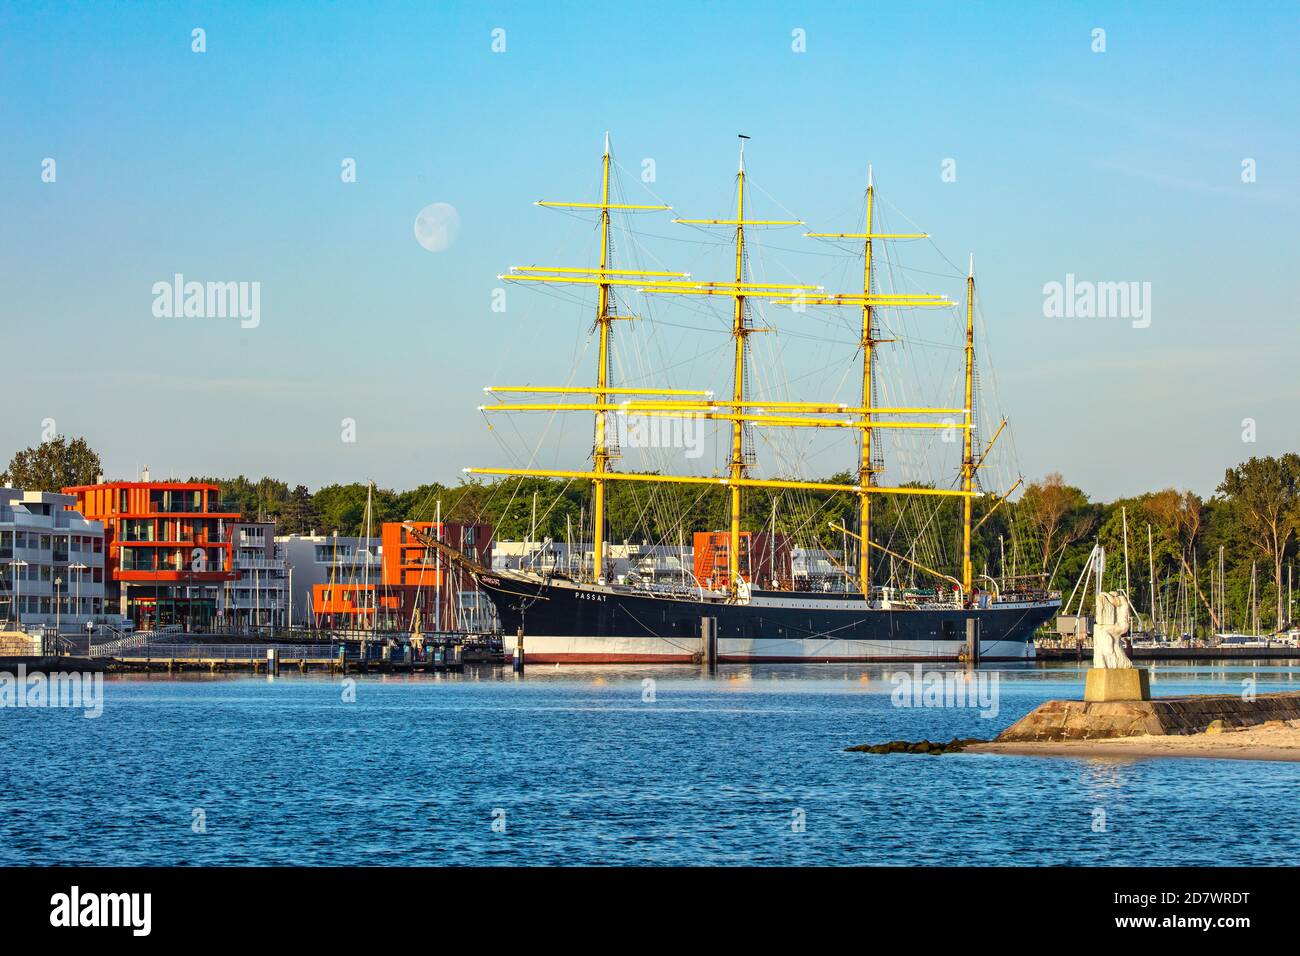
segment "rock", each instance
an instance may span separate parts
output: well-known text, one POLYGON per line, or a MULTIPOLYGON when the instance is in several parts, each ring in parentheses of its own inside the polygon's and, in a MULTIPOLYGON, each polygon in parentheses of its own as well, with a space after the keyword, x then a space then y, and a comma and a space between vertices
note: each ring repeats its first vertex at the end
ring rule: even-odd
POLYGON ((847 752, 855 752, 879 754, 902 753, 937 755, 960 752, 972 744, 986 742, 978 738, 953 738, 949 743, 931 742, 927 739, 915 743, 902 740, 897 740, 879 744, 862 744, 844 748, 847 752))
POLYGON ((1300 692, 1261 695, 1249 702, 1235 695, 1197 695, 1140 701, 1093 702, 1058 700, 1046 701, 997 736, 1000 742, 1058 741, 1153 735, 1177 735, 1202 733, 1213 722, 1219 722, 1223 733, 1250 726, 1266 725, 1272 721, 1300 721, 1300 692))

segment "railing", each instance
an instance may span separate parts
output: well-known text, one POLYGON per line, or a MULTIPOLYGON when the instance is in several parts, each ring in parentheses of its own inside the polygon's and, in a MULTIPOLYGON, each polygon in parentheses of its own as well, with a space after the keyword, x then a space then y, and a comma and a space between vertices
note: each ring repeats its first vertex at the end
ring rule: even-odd
POLYGON ((240 559, 236 558, 234 570, 241 571, 249 570, 274 571, 284 571, 286 567, 285 559, 240 559))
POLYGON ((233 661, 266 660, 268 650, 275 649, 281 659, 302 660, 334 660, 338 654, 337 645, 317 646, 294 644, 149 644, 138 648, 127 648, 114 656, 124 660, 164 660, 169 659, 233 661))
POLYGON ((88 649, 88 655, 92 657, 117 657, 125 650, 146 646, 150 643, 154 635, 148 632, 126 635, 113 629, 108 629, 115 633, 121 635, 115 639, 98 643, 90 642, 88 649))

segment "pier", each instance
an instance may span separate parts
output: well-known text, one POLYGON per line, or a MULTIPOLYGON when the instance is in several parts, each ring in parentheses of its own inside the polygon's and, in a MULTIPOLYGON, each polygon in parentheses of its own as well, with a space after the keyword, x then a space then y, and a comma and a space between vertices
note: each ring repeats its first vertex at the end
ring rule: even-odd
POLYGON ((152 645, 126 652, 108 662, 109 672, 166 672, 205 671, 211 673, 242 671, 273 674, 286 670, 326 672, 332 674, 460 672, 465 667, 462 645, 440 647, 427 654, 393 653, 388 647, 367 648, 364 657, 360 651, 342 645, 335 647, 315 647, 298 644, 192 644, 188 645, 152 645))
MULTIPOLYGON (((1300 661, 1300 647, 1279 643, 1268 646, 1213 645, 1197 646, 1126 646, 1125 650, 1130 659, 1148 661, 1300 661)), ((1064 647, 1036 646, 1034 659, 1048 661, 1092 661, 1094 651, 1090 645, 1079 647, 1070 646, 1064 647)))
POLYGON ((28 632, 6 631, 0 659, 0 670, 12 670, 22 663, 28 671, 68 671, 101 670, 113 673, 245 672, 275 674, 286 672, 339 674, 438 673, 463 671, 466 665, 495 664, 502 661, 500 643, 490 635, 440 633, 419 635, 413 641, 408 633, 365 632, 336 635, 331 639, 250 640, 248 635, 187 634, 176 631, 144 632, 101 642, 39 630, 28 632))

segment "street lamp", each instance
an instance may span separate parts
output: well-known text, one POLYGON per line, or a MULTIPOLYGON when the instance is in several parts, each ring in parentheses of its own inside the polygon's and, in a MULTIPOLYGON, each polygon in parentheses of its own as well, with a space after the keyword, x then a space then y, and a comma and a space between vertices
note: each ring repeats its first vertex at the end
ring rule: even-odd
POLYGON ((21 628, 21 576, 18 571, 19 568, 28 566, 28 562, 21 559, 16 558, 11 563, 14 573, 15 596, 14 601, 14 612, 16 625, 21 628))
POLYGON ((61 598, 61 587, 63 583, 63 576, 56 576, 54 580, 56 594, 55 595, 55 603, 54 607, 55 615, 55 625, 56 635, 59 631, 61 598))
POLYGON ((75 587, 74 606, 74 615, 79 617, 81 612, 80 603, 80 586, 84 573, 88 566, 79 562, 69 565, 69 571, 76 571, 77 575, 75 587))

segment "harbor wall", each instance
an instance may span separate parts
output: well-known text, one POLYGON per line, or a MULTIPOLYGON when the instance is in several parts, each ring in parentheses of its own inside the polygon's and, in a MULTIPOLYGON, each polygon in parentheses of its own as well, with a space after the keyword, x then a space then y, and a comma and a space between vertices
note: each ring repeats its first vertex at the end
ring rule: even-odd
POLYGON ((1148 701, 1087 702, 1075 700, 1049 700, 997 736, 999 742, 1058 741, 1149 735, 1183 735, 1203 732, 1216 720, 1223 727, 1248 727, 1271 721, 1300 720, 1300 693, 1262 694, 1250 700, 1234 695, 1213 695, 1159 698, 1148 701))

